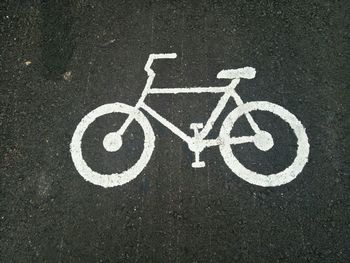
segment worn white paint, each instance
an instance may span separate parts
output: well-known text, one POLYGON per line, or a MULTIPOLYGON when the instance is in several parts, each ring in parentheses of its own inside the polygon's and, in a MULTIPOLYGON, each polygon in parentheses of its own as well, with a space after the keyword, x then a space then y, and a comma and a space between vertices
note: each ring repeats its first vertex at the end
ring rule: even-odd
POLYGON ((244 103, 235 90, 241 78, 251 79, 255 77, 256 72, 254 68, 248 67, 237 69, 224 70, 218 73, 217 77, 233 80, 228 86, 222 87, 161 88, 151 88, 156 73, 150 68, 155 59, 176 59, 176 53, 168 54, 151 54, 145 66, 148 77, 145 87, 135 107, 129 106, 121 103, 107 104, 101 106, 86 115, 78 125, 74 133, 71 144, 71 152, 73 161, 79 173, 87 180, 95 184, 105 187, 110 187, 124 184, 135 178, 146 167, 154 148, 154 134, 150 124, 140 109, 144 110, 188 144, 190 150, 194 152, 196 158, 191 167, 196 168, 205 167, 205 162, 200 160, 200 154, 206 147, 218 146, 225 161, 229 168, 241 178, 250 183, 266 187, 285 184, 293 180, 302 170, 308 160, 309 150, 309 144, 305 129, 298 119, 290 112, 278 105, 268 102, 261 101, 244 103), (101 174, 92 170, 84 160, 81 147, 81 141, 86 130, 95 119, 106 114, 120 112, 129 115, 118 131, 112 132, 106 135, 103 141, 104 148, 111 153, 117 151, 123 146, 123 134, 134 119, 143 129, 145 139, 143 151, 140 158, 135 165, 121 173, 101 174), (267 151, 275 145, 271 134, 266 131, 262 131, 249 113, 253 111, 268 111, 278 116, 288 123, 294 132, 298 140, 298 147, 295 159, 291 165, 279 173, 267 175, 259 174, 244 167, 233 155, 231 145, 235 145, 247 143, 253 143, 260 151, 267 151), (194 137, 188 135, 143 102, 148 94, 176 94, 180 93, 223 93, 216 106, 213 110, 206 124, 198 123, 192 123, 190 128, 193 129, 194 137), (215 139, 206 139, 230 98, 234 99, 238 107, 227 116, 221 128, 219 137, 215 139), (251 136, 230 137, 230 132, 236 120, 241 116, 245 116, 256 135, 251 136))

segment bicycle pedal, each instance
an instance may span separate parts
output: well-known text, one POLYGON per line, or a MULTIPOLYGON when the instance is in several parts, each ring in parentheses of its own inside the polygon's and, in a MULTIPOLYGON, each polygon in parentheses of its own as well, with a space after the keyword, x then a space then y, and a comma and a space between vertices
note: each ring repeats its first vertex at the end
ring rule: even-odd
POLYGON ((190 129, 198 131, 198 130, 203 128, 203 123, 191 123, 190 125, 190 129))
POLYGON ((201 168, 205 167, 205 162, 203 161, 199 161, 201 162, 193 162, 192 165, 193 168, 201 168))

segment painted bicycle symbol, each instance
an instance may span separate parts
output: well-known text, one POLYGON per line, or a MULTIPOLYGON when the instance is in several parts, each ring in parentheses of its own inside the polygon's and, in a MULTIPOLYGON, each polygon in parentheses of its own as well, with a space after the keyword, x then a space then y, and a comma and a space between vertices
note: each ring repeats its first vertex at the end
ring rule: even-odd
POLYGON ((194 161, 191 167, 196 168, 205 167, 205 162, 200 160, 200 153, 207 147, 218 146, 225 162, 232 172, 249 183, 265 187, 279 186, 290 182, 302 171, 308 160, 309 150, 308 137, 302 124, 294 115, 279 105, 265 101, 256 101, 244 103, 235 90, 241 79, 251 79, 255 77, 255 68, 247 67, 236 69, 223 70, 218 73, 217 78, 222 79, 230 79, 232 83, 223 87, 162 88, 152 88, 152 84, 156 74, 151 68, 153 61, 159 59, 173 59, 178 56, 174 53, 166 54, 150 54, 145 67, 148 77, 145 87, 140 98, 135 106, 130 106, 119 102, 103 105, 90 112, 80 121, 73 135, 70 147, 72 159, 77 170, 84 179, 94 184, 106 187, 122 185, 136 178, 146 166, 154 149, 155 137, 152 127, 142 111, 146 112, 188 144, 189 149, 194 153, 194 161), (82 151, 82 139, 87 129, 98 117, 113 113, 126 114, 127 118, 117 131, 106 134, 103 140, 104 149, 109 152, 116 152, 123 146, 124 134, 132 122, 136 122, 142 129, 144 134, 144 141, 143 150, 138 160, 129 168, 119 173, 105 174, 99 173, 91 169, 84 159, 82 151), (296 136, 297 144, 296 156, 290 166, 280 172, 271 174, 260 174, 245 167, 240 162, 234 155, 231 146, 242 144, 254 144, 259 151, 269 151, 274 145, 274 139, 270 133, 261 129, 251 115, 252 111, 263 111, 272 113, 288 124, 296 136), (180 93, 223 93, 206 123, 191 123, 190 127, 193 131, 194 136, 190 136, 158 113, 145 103, 146 96, 150 94, 177 94, 180 93), (218 137, 214 139, 206 139, 230 98, 234 100, 237 106, 233 111, 229 113, 223 122, 218 137), (254 132, 252 136, 231 137, 230 133, 236 121, 242 116, 246 119, 254 132))

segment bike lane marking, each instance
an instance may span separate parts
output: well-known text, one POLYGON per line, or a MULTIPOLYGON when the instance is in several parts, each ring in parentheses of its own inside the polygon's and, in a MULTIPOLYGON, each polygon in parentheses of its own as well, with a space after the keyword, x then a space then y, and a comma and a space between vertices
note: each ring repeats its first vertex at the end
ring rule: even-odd
MULTIPOLYGON (((79 123, 73 135, 70 147, 72 157, 75 167, 85 180, 104 187, 110 187, 122 185, 136 178, 146 166, 154 149, 154 143, 155 139, 153 130, 148 120, 138 108, 142 108, 185 142, 196 157, 192 167, 196 168, 205 167, 205 163, 199 161, 199 155, 206 147, 213 146, 218 146, 225 162, 233 173, 249 183, 265 187, 273 187, 288 183, 296 178, 308 161, 309 145, 305 129, 299 120, 291 113, 279 105, 268 102, 256 101, 244 103, 234 89, 242 78, 251 79, 255 77, 256 72, 254 68, 248 67, 237 69, 222 70, 217 74, 218 78, 232 79, 231 84, 226 87, 202 87, 166 89, 155 89, 151 92, 151 86, 156 74, 151 68, 154 59, 172 59, 177 57, 175 53, 167 54, 150 54, 145 67, 148 77, 145 88, 136 106, 134 107, 121 103, 105 104, 88 113, 79 123), (136 120, 143 130, 145 139, 144 144, 144 149, 139 160, 131 167, 121 173, 101 174, 91 169, 84 160, 81 147, 83 136, 89 125, 101 116, 117 112, 129 114, 126 122, 122 127, 123 133, 132 120, 136 120), (260 130, 249 112, 254 110, 268 111, 275 114, 287 122, 294 132, 298 140, 298 147, 296 156, 292 164, 284 170, 276 174, 265 175, 259 174, 244 167, 232 153, 231 144, 252 143, 260 150, 266 151, 273 147, 273 138, 268 132, 260 130), (202 131, 194 129, 195 136, 191 138, 166 119, 144 104, 144 98, 150 93, 166 94, 171 93, 215 93, 219 90, 224 93, 214 109, 202 131), (220 131, 220 135, 212 145, 207 143, 204 139, 213 127, 215 122, 232 96, 238 106, 225 119, 220 131), (237 138, 230 138, 230 132, 236 120, 244 115, 256 134, 249 140, 237 138)), ((122 136, 117 131, 106 135, 103 144, 105 149, 110 152, 117 151, 122 145, 122 136), (114 143, 113 137, 121 140, 114 143)))

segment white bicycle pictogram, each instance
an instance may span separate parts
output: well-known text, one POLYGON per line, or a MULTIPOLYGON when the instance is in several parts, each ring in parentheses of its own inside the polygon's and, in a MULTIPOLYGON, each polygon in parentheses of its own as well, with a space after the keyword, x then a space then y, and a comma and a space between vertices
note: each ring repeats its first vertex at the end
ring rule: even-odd
POLYGON ((232 172, 249 183, 265 187, 270 187, 282 185, 291 182, 303 169, 308 160, 309 150, 309 143, 305 129, 297 117, 279 105, 266 101, 243 102, 235 89, 241 79, 251 79, 255 77, 255 68, 247 67, 236 69, 223 70, 218 73, 217 78, 222 79, 230 79, 231 83, 227 86, 219 87, 164 88, 152 88, 152 84, 156 74, 150 67, 155 59, 173 59, 177 57, 176 53, 168 53, 166 54, 150 54, 145 67, 148 77, 145 87, 136 105, 132 106, 117 102, 100 106, 89 113, 80 121, 73 135, 70 147, 72 159, 77 170, 84 179, 94 184, 106 187, 122 185, 136 178, 146 166, 149 161, 154 148, 155 139, 154 132, 148 120, 141 110, 146 112, 188 144, 189 149, 194 153, 195 159, 192 164, 192 168, 200 168, 205 166, 205 162, 200 160, 200 154, 205 148, 218 146, 225 162, 232 172), (133 166, 119 173, 103 174, 92 170, 83 158, 82 147, 82 141, 85 131, 98 117, 113 113, 120 113, 128 115, 125 121, 117 131, 106 134, 103 141, 104 149, 109 152, 116 152, 123 146, 123 135, 132 122, 136 121, 142 128, 144 135, 144 141, 143 150, 140 157, 133 166), (291 165, 282 171, 271 174, 260 174, 244 167, 234 155, 231 146, 240 144, 253 143, 258 150, 269 151, 274 145, 274 140, 270 133, 261 129, 251 115, 251 111, 265 111, 275 114, 288 124, 293 130, 297 140, 297 146, 296 155, 291 165), (180 93, 223 93, 206 123, 191 123, 190 127, 194 132, 194 136, 188 135, 145 103, 146 96, 150 94, 177 94, 180 93), (238 106, 229 113, 223 122, 218 137, 214 139, 206 138, 231 97, 238 106), (230 133, 237 119, 244 115, 255 134, 250 136, 231 137, 230 133))

